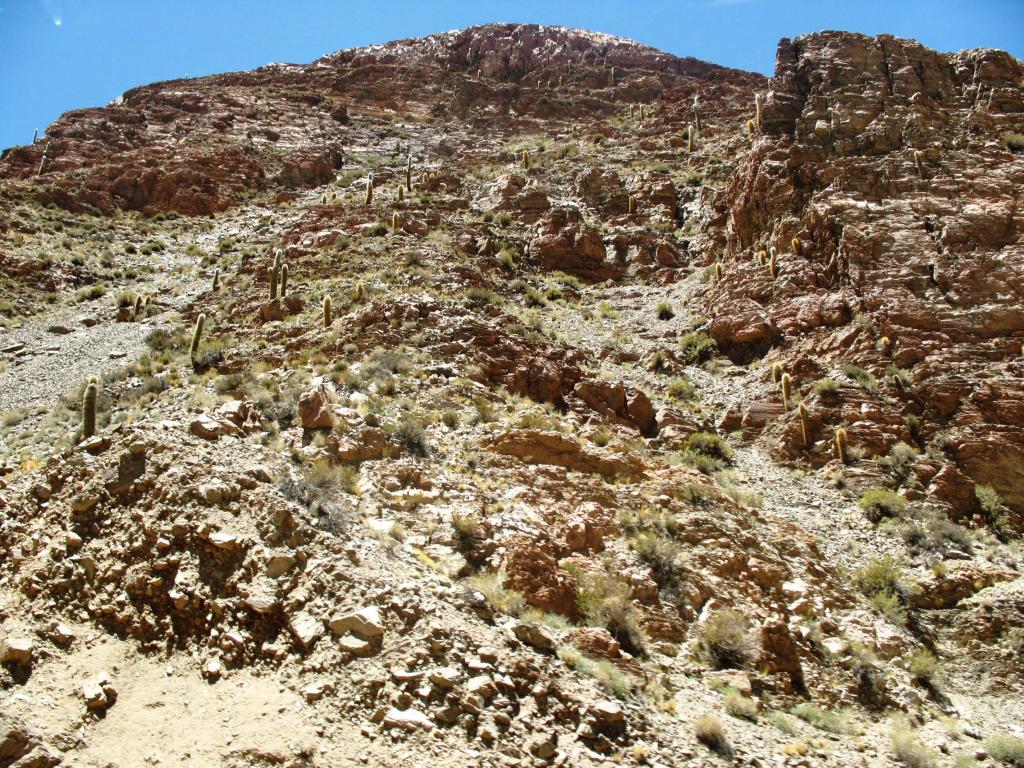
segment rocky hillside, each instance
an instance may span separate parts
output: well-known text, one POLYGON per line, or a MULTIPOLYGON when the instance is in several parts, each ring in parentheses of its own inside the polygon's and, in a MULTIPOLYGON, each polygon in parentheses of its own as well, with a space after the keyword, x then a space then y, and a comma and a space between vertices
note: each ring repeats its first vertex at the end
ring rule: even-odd
POLYGON ((591 32, 530 25, 493 25, 334 53, 312 63, 141 86, 106 107, 66 113, 37 143, 4 151, 0 171, 0 766, 709 765, 1024 765, 1024 309, 1024 64, 999 51, 933 52, 910 40, 829 31, 780 42, 772 80, 591 32))

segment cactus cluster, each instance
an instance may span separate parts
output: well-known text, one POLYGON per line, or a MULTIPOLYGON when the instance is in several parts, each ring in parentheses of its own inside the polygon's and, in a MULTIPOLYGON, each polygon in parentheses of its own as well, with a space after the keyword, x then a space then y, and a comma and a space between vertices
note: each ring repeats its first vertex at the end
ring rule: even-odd
POLYGON ((134 304, 133 315, 133 319, 137 321, 143 317, 144 309, 144 303, 142 295, 137 295, 134 304))

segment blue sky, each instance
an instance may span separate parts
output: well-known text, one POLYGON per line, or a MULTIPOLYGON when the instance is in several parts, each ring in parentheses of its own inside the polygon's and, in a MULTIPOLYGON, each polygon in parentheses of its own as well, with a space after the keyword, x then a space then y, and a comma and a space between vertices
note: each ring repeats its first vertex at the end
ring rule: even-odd
POLYGON ((494 21, 520 21, 583 27, 639 40, 669 52, 771 74, 778 38, 824 29, 842 29, 913 37, 938 50, 996 46, 1024 59, 1024 0, 633 0, 627 3, 604 0, 478 0, 472 2, 449 0, 293 0, 284 3, 265 0, 0 0, 0 148, 30 142, 34 127, 42 130, 65 110, 105 104, 129 88, 158 80, 251 68, 273 61, 307 62, 329 51, 494 21))

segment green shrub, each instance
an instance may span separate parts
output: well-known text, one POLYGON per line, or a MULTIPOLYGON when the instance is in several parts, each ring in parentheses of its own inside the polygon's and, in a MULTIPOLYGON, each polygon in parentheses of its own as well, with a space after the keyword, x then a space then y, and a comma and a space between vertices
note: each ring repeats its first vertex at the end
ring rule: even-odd
POLYGON ((401 422, 394 431, 393 436, 410 454, 420 457, 425 457, 430 453, 425 430, 420 422, 407 418, 401 422))
POLYGON ((843 735, 849 735, 853 731, 850 721, 850 714, 848 710, 824 710, 810 703, 802 703, 791 709, 791 714, 819 729, 832 733, 843 735))
POLYGON ((716 669, 743 668, 754 661, 758 653, 757 643, 750 631, 745 617, 736 610, 726 608, 718 611, 709 618, 701 630, 698 638, 697 647, 716 669))
POLYGON ((689 332, 681 337, 679 341, 682 356, 687 364, 696 364, 710 359, 717 352, 717 346, 714 340, 707 334, 703 332, 689 332))
POLYGON ((858 503, 868 519, 873 523, 877 523, 886 518, 900 518, 906 513, 906 500, 901 496, 888 488, 876 487, 865 492, 858 503))
POLYGON ((902 623, 904 611, 902 596, 903 589, 901 583, 903 569, 895 559, 889 556, 881 556, 871 560, 861 569, 854 574, 854 582, 858 589, 869 598, 873 607, 888 618, 902 623))
POLYGON ((688 436, 684 442, 684 449, 692 451, 710 457, 719 459, 725 463, 731 463, 734 457, 734 450, 723 437, 713 433, 705 432, 697 432, 688 436))
POLYGON ((876 393, 878 389, 877 381, 873 375, 864 369, 852 364, 845 364, 842 368, 844 374, 856 382, 866 391, 872 393, 876 393))
POLYGON ((986 738, 984 744, 989 754, 993 759, 1006 765, 1019 767, 1024 766, 1024 739, 1008 735, 999 734, 986 738))
POLYGON ((918 741, 908 726, 904 723, 897 723, 893 728, 891 735, 891 740, 893 752, 897 759, 909 768, 934 768, 937 764, 937 756, 918 741))
POLYGON ((630 543, 632 547, 642 561, 651 568, 652 578, 658 586, 664 588, 671 585, 676 580, 676 559, 679 553, 679 546, 671 539, 649 531, 645 531, 636 535, 630 543))
POLYGON ((724 727, 719 719, 712 715, 704 715, 694 722, 694 732, 697 739, 711 750, 727 759, 731 758, 733 749, 725 733, 724 727))
POLYGON ((689 400, 693 398, 695 394, 695 387, 688 379, 676 377, 672 379, 668 384, 668 394, 676 400, 689 400))
POLYGON ((988 485, 980 484, 975 486, 975 495, 980 510, 988 523, 1001 538, 1006 538, 1007 515, 1008 511, 997 491, 988 485))
POLYGON ((671 303, 667 301, 661 301, 656 308, 656 314, 659 319, 664 321, 671 320, 675 315, 671 303))
POLYGON ((725 709, 728 714, 734 717, 751 721, 756 721, 758 717, 758 708, 755 700, 745 697, 736 690, 732 690, 727 694, 725 702, 725 709))
POLYGON ((815 381, 811 388, 813 392, 821 397, 837 396, 839 389, 839 385, 834 379, 828 378, 823 378, 815 381))
POLYGON ((1024 134, 1011 132, 1008 132, 1003 135, 1004 142, 1009 150, 1015 153, 1024 153, 1024 134))
POLYGON ((623 648, 631 653, 642 654, 646 652, 647 640, 641 625, 638 611, 631 599, 632 589, 628 582, 618 573, 586 573, 578 573, 577 607, 591 626, 603 626, 619 641, 623 648))

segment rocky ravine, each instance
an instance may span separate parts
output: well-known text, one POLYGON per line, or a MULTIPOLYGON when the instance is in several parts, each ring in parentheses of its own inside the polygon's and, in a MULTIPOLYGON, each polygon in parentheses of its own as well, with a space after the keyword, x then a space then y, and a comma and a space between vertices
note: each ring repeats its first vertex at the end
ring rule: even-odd
POLYGON ((0 159, 0 451, 0 765, 662 765, 1011 765, 1022 758, 1024 620, 1020 541, 1024 509, 1023 276, 1020 205, 1024 65, 999 51, 936 54, 911 41, 830 32, 782 41, 772 81, 587 31, 496 24, 333 54, 315 62, 141 87, 105 108, 67 113, 36 145, 8 149, 0 159), (97 434, 82 437, 87 375, 97 375, 97 434))

